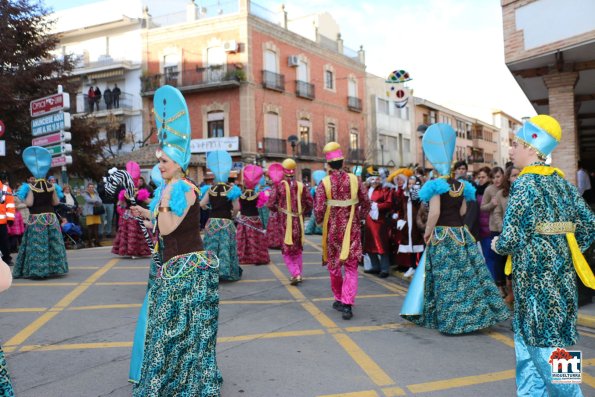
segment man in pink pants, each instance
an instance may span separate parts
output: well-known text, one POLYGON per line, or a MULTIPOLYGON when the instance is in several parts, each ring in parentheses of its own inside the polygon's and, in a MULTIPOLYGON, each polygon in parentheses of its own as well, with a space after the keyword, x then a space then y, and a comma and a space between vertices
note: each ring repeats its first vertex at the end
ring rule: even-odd
POLYGON ((304 235, 304 227, 303 214, 309 212, 312 208, 312 198, 308 188, 302 183, 295 180, 295 172, 297 165, 293 159, 285 159, 282 164, 284 172, 284 179, 273 187, 267 206, 271 211, 279 213, 283 236, 282 253, 285 263, 291 275, 290 282, 291 285, 296 285, 302 282, 302 270, 303 262, 302 258, 304 235))
POLYGON ((355 175, 346 173, 342 168, 344 158, 339 144, 335 142, 330 142, 323 149, 329 169, 329 176, 325 177, 316 189, 314 204, 314 214, 318 224, 323 223, 323 264, 328 266, 331 282, 331 287, 335 300, 332 307, 341 312, 343 319, 348 320, 353 317, 352 308, 357 293, 358 277, 358 264, 362 258, 362 248, 360 222, 365 219, 370 209, 370 202, 365 190, 355 175), (344 277, 341 271, 344 267, 344 277))

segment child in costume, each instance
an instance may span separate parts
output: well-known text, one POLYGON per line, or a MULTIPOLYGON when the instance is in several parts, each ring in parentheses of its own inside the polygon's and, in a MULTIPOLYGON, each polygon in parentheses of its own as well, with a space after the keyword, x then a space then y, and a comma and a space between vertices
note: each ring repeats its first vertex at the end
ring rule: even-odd
POLYGON ((452 157, 455 149, 456 133, 449 124, 439 123, 430 126, 425 132, 422 143, 426 157, 434 166, 441 176, 434 180, 426 182, 420 191, 419 196, 422 201, 429 202, 429 214, 424 236, 427 246, 424 254, 416 271, 401 311, 402 317, 416 324, 429 328, 436 328, 441 332, 447 334, 463 334, 486 328, 510 317, 509 313, 479 251, 475 240, 464 225, 463 217, 466 210, 466 200, 472 200, 475 196, 475 189, 467 182, 458 181, 451 177, 452 157))
POLYGON ((205 249, 214 253, 219 259, 220 280, 233 281, 240 280, 243 271, 239 264, 236 237, 236 229, 233 220, 239 209, 238 199, 242 191, 235 185, 227 183, 232 165, 231 156, 225 151, 210 151, 207 157, 207 167, 213 172, 215 179, 215 184, 210 187, 201 199, 200 204, 202 208, 210 207, 210 216, 205 228, 205 249))
POLYGON ((32 183, 23 183, 17 194, 20 200, 25 202, 31 212, 26 222, 28 225, 23 236, 13 273, 14 278, 44 278, 68 273, 68 266, 65 246, 59 222, 53 208, 60 203, 55 186, 46 181, 45 177, 50 168, 52 156, 47 149, 35 146, 30 146, 23 151, 23 161, 36 180, 32 183))
POLYGON ((266 230, 263 226, 258 210, 257 206, 260 195, 255 189, 264 172, 261 167, 250 164, 243 168, 243 172, 244 190, 239 198, 240 206, 240 213, 237 218, 238 223, 236 236, 238 257, 240 264, 268 264, 270 260, 267 243, 266 230))
POLYGON ((190 141, 191 135, 189 114, 184 98, 177 89, 166 85, 156 91, 154 97, 154 109, 160 146, 156 154, 159 160, 159 166, 164 182, 156 192, 148 210, 138 205, 130 208, 132 215, 151 219, 154 223, 154 228, 159 237, 159 250, 162 265, 154 281, 148 290, 140 312, 134 339, 129 378, 134 384, 133 397, 193 396, 220 397, 222 378, 216 362, 216 344, 218 324, 219 276, 216 257, 204 250, 199 231, 200 211, 197 187, 184 176, 190 161, 190 141))
POLYGON ((492 248, 497 254, 510 255, 507 265, 507 275, 511 270, 515 303, 514 308, 513 327, 515 338, 517 394, 521 396, 556 396, 573 397, 582 395, 579 384, 552 383, 552 367, 549 362, 553 352, 558 348, 574 345, 578 338, 576 324, 578 311, 576 273, 587 287, 595 289, 595 278, 582 253, 595 241, 595 215, 574 186, 564 179, 564 174, 559 169, 546 165, 545 159, 559 144, 562 134, 561 127, 555 119, 546 115, 538 115, 526 122, 517 132, 510 153, 514 165, 522 169, 510 191, 501 234, 492 241, 492 248))

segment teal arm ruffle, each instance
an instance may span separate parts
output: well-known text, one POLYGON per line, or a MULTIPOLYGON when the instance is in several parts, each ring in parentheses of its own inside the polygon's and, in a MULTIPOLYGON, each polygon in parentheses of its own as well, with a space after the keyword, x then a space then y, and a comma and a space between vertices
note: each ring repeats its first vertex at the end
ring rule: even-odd
POLYGON ((17 192, 16 195, 19 199, 19 200, 24 201, 26 198, 30 190, 30 185, 27 183, 23 183, 17 192))
POLYGON ((162 184, 154 191, 154 195, 149 205, 149 208, 152 214, 154 213, 155 209, 159 203, 159 202, 161 198, 161 194, 163 186, 163 184, 162 184))
POLYGON ((465 185, 463 194, 466 201, 475 201, 476 199, 476 189, 470 182, 466 181, 462 181, 465 185))
POLYGON ((444 194, 450 190, 450 186, 446 180, 441 178, 427 181, 419 191, 419 198, 423 201, 427 203, 430 201, 433 196, 438 195, 444 194))
POLYGON ((54 184, 55 190, 57 195, 59 199, 62 199, 64 196, 63 190, 61 186, 58 184, 54 184))
POLYGON ((240 197, 242 193, 241 190, 238 186, 234 185, 227 194, 227 196, 228 200, 232 201, 239 198, 240 197))
POLYGON ((189 185, 183 181, 177 181, 172 187, 170 200, 169 205, 171 209, 178 217, 182 216, 187 206, 186 193, 191 189, 189 185))
POLYGON ((202 199, 207 193, 210 188, 210 186, 209 185, 205 185, 200 188, 200 195, 199 199, 202 199))

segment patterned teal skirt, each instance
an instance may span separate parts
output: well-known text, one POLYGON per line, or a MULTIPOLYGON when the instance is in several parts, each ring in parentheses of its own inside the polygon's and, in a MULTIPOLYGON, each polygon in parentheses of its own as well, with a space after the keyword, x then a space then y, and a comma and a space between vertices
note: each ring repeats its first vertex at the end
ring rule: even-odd
POLYGON ((204 242, 205 250, 214 253, 219 259, 219 276, 221 280, 232 281, 240 280, 243 271, 239 264, 239 259, 237 253, 236 228, 232 221, 228 219, 218 218, 210 218, 206 224, 204 242))
POLYGON ((27 221, 27 225, 18 254, 13 272, 13 278, 46 278, 51 276, 62 275, 68 273, 68 266, 66 252, 60 226, 55 213, 42 213, 44 214, 30 215, 27 221))
POLYGON ((304 232, 307 235, 314 235, 314 234, 318 235, 322 235, 322 226, 318 226, 316 223, 314 215, 312 214, 308 220, 305 225, 304 232))
POLYGON ((0 346, 0 397, 13 397, 14 393, 12 385, 10 378, 8 374, 6 363, 3 351, 0 346))
POLYGON ((268 220, 270 215, 270 211, 266 206, 262 206, 264 207, 258 208, 258 212, 262 222, 263 228, 265 229, 267 228, 268 220))
POLYGON ((426 250, 423 315, 402 315, 402 317, 418 325, 429 328, 435 328, 446 334, 462 334, 482 329, 509 318, 511 314, 507 308, 488 270, 483 257, 479 251, 474 239, 465 227, 447 227, 437 226, 426 250))
POLYGON ((219 397, 223 379, 216 362, 216 343, 218 326, 219 276, 215 261, 205 260, 204 253, 191 253, 170 259, 161 270, 161 277, 156 278, 148 293, 139 318, 131 362, 131 381, 135 383, 133 389, 133 397, 193 396, 208 397, 219 397))

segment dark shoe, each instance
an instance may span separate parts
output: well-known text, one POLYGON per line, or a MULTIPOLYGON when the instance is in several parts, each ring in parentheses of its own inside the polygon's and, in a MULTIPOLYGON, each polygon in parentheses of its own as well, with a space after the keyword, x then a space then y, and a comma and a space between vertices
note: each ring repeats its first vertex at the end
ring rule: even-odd
POLYGON ((343 307, 344 307, 343 303, 339 301, 335 301, 332 306, 333 308, 334 309, 341 312, 343 311, 343 307))
POLYGON ((345 320, 350 320, 353 316, 352 310, 352 306, 350 305, 345 305, 344 303, 342 311, 342 318, 345 320))
POLYGON ((386 278, 390 275, 389 274, 388 272, 380 272, 378 276, 378 277, 382 278, 386 278))
POLYGON ((368 269, 370 270, 364 270, 364 273, 369 274, 379 274, 380 272, 380 270, 372 269, 368 269))

